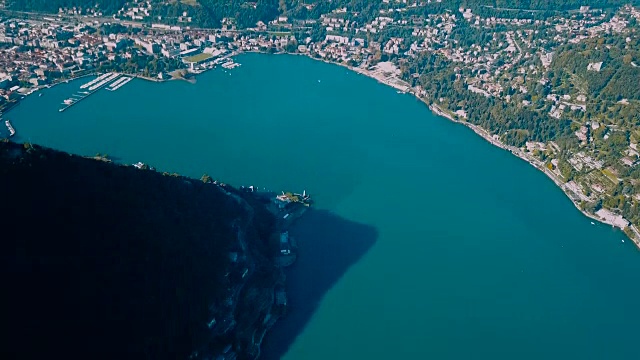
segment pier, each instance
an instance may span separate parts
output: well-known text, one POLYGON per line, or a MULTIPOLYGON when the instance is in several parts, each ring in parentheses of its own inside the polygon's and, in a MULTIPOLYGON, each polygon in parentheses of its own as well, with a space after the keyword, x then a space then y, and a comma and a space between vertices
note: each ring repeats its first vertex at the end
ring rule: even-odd
POLYGON ((80 89, 84 89, 89 87, 105 79, 111 75, 113 73, 106 73, 104 74, 99 76, 93 80, 80 86, 80 89))
MULTIPOLYGON (((65 101, 61 104, 65 107, 59 109, 59 112, 62 112, 74 105, 85 99, 99 90, 122 75, 119 73, 114 73, 110 72, 99 76, 95 79, 80 86, 80 88, 84 90, 72 95, 69 99, 63 100, 65 101)), ((127 82, 127 81, 121 83, 120 86, 127 82)))
POLYGON ((6 119, 5 124, 9 132, 9 135, 10 137, 15 135, 16 131, 15 130, 8 119, 7 121, 6 119))
POLYGON ((222 63, 222 67, 226 69, 232 69, 241 65, 242 64, 236 63, 232 60, 231 60, 227 62, 223 64, 222 63))
POLYGON ((125 76, 121 78, 112 83, 107 89, 107 90, 112 91, 118 90, 119 88, 123 86, 134 78, 125 76))

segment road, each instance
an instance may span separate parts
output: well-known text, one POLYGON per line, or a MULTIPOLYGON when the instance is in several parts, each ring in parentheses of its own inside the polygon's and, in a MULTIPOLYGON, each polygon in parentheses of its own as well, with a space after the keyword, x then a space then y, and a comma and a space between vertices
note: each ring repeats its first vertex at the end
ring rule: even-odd
MULTIPOLYGON (((150 23, 124 20, 113 17, 97 17, 81 15, 57 14, 51 14, 35 12, 29 12, 8 10, 0 8, 0 12, 8 17, 21 18, 33 21, 47 22, 46 18, 55 18, 57 22, 70 24, 74 24, 82 22, 87 23, 97 22, 101 24, 104 23, 116 23, 125 26, 129 26, 139 28, 150 27, 150 23)), ((180 26, 181 30, 176 30, 154 29, 161 31, 184 31, 219 32, 223 30, 219 28, 209 28, 187 27, 180 26)), ((241 30, 224 30, 224 32, 228 32, 237 33, 249 31, 255 32, 257 30, 249 29, 241 30)), ((268 34, 276 34, 287 33, 281 31, 264 31, 268 34)), ((312 27, 297 27, 291 30, 308 30, 312 27)))

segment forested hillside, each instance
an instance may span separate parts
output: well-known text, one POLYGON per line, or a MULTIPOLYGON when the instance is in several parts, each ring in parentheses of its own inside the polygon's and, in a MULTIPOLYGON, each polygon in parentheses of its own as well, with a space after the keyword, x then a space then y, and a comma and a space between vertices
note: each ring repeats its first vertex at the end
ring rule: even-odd
POLYGON ((630 40, 628 44, 624 37, 613 37, 608 38, 582 42, 578 44, 570 44, 559 49, 557 58, 553 63, 551 80, 558 85, 564 78, 568 80, 572 76, 576 79, 573 83, 584 93, 589 93, 604 101, 619 101, 623 99, 631 99, 640 100, 640 87, 637 82, 640 77, 640 67, 632 65, 633 59, 640 59, 640 45, 637 40, 630 40), (600 71, 588 71, 589 64, 598 63, 602 61, 602 67, 600 71))
MULTIPOLYGON (((222 19, 227 17, 236 19, 238 26, 242 28, 251 27, 258 21, 267 22, 274 19, 279 15, 287 15, 299 19, 316 19, 322 14, 329 12, 334 9, 345 7, 351 11, 360 12, 364 19, 379 14, 378 10, 383 3, 378 0, 336 0, 332 1, 296 0, 260 0, 256 1, 238 0, 198 0, 185 2, 177 1, 153 0, 154 15, 164 16, 169 19, 173 18, 186 9, 190 9, 194 18, 199 25, 211 27, 219 26, 222 19)), ((480 0, 476 1, 466 0, 446 0, 441 3, 432 3, 431 11, 435 8, 444 8, 455 9, 463 7, 487 11, 499 11, 513 9, 527 9, 541 11, 560 11, 577 9, 585 5, 600 8, 615 8, 628 3, 639 4, 640 0, 531 0, 480 0)), ((132 0, 8 0, 9 9, 23 11, 56 12, 61 8, 79 7, 84 9, 97 6, 104 14, 111 14, 115 13, 132 0)))
POLYGON ((229 344, 244 359, 252 334, 264 325, 255 322, 272 303, 273 287, 280 275, 267 249, 274 219, 262 206, 247 198, 245 203, 237 199, 246 195, 229 187, 224 190, 216 185, 197 180, 88 159, 34 146, 1 141, 0 146, 0 188, 4 189, 0 211, 3 227, 0 261, 3 289, 7 296, 0 311, 4 336, 0 350, 6 359, 31 359, 51 357, 69 359, 187 359, 194 350, 209 350, 215 354, 229 344), (216 332, 206 324, 216 317, 223 328, 216 332), (239 260, 230 260, 229 252, 235 252, 239 260), (253 269, 248 276, 242 275, 245 267, 253 269))
POLYGON ((625 0, 481 0, 475 1, 471 0, 467 0, 463 2, 470 7, 481 5, 492 6, 500 8, 512 8, 538 10, 565 10, 578 9, 582 6, 590 6, 598 8, 616 8, 626 4, 633 3, 633 1, 625 0))

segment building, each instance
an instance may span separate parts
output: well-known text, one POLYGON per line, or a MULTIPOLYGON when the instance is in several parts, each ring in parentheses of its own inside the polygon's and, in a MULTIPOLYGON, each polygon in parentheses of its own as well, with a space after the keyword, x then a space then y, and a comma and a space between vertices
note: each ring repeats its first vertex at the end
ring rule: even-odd
POLYGON ((105 45, 109 51, 117 51, 126 47, 127 44, 125 40, 123 39, 122 39, 115 41, 111 41, 105 42, 105 45))
POLYGON ((348 44, 349 42, 349 38, 347 37, 335 35, 326 35, 325 40, 327 42, 336 42, 342 44, 348 44))
POLYGON ((147 42, 140 39, 135 39, 135 44, 141 47, 149 54, 154 54, 159 52, 160 48, 159 44, 151 42, 147 42))
POLYGON ((290 197, 284 194, 280 195, 278 195, 274 201, 275 204, 281 209, 285 208, 287 204, 289 204, 291 201, 290 197))
POLYGON ((178 47, 170 46, 165 46, 161 51, 162 55, 168 58, 174 58, 179 56, 181 51, 178 47))

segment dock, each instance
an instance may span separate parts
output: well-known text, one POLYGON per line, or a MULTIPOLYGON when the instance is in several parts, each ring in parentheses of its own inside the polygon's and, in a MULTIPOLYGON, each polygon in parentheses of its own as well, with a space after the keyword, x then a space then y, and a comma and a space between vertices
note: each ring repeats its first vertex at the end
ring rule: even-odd
POLYGON ((95 79, 91 81, 80 86, 83 91, 79 91, 66 100, 62 103, 63 107, 59 109, 59 112, 62 112, 90 96, 111 82, 115 80, 123 74, 118 73, 114 73, 110 72, 99 76, 95 79))
POLYGON ((107 90, 112 91, 118 90, 119 88, 123 86, 130 81, 134 79, 131 77, 124 76, 112 83, 107 89, 107 90))
POLYGON ((10 137, 15 135, 16 131, 15 130, 8 119, 7 121, 6 119, 5 124, 9 132, 9 135, 10 137))
POLYGON ((99 76, 93 80, 80 86, 80 89, 85 89, 105 79, 114 73, 106 73, 104 74, 99 76))
POLYGON ((232 60, 231 60, 227 62, 223 64, 222 63, 222 67, 226 69, 232 69, 241 65, 242 64, 236 63, 232 60))

